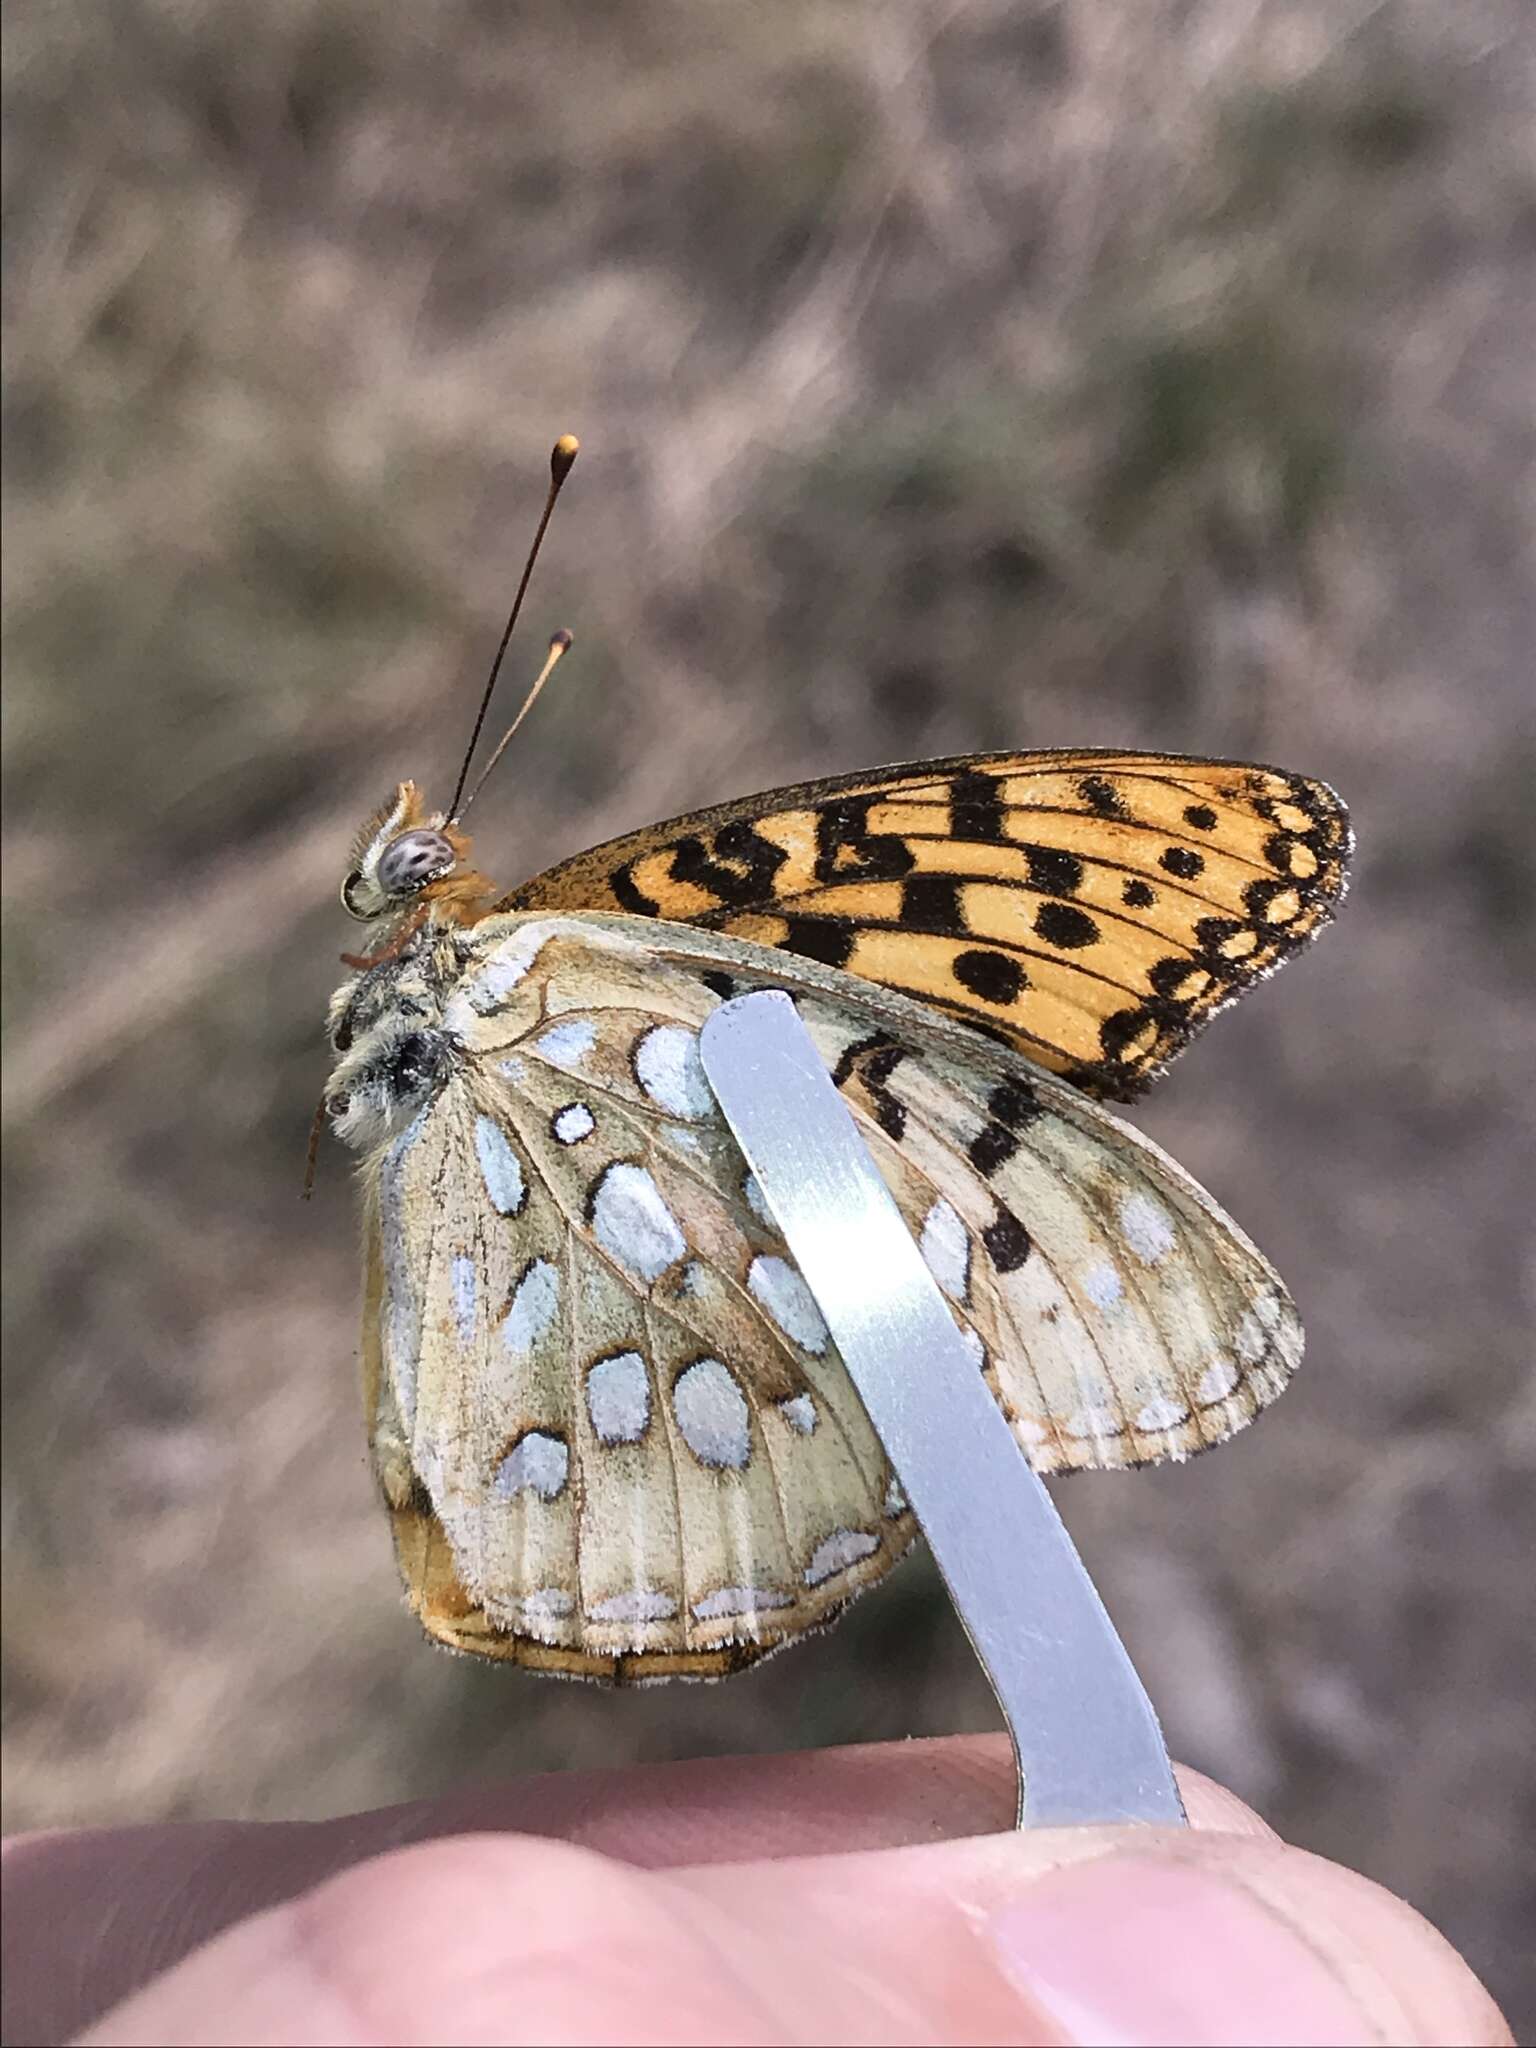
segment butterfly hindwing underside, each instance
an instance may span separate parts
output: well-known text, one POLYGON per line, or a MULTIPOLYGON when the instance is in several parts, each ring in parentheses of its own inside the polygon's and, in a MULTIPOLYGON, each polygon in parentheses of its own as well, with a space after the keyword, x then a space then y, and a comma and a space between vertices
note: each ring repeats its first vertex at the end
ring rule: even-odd
POLYGON ((825 780, 717 807, 625 835, 547 871, 504 898, 499 909, 611 909, 700 926, 834 966, 952 1014, 1101 1099, 1134 1099, 1213 1015, 1312 936, 1340 899, 1351 842, 1345 810, 1326 784, 1278 770, 1234 762, 1088 751, 975 755, 825 780))
MULTIPOLYGON (((894 1564, 915 1534, 911 1514, 817 1309, 713 1100, 698 1058, 698 1029, 720 1000, 756 987, 790 991, 1024 1452, 1041 1472, 1184 1457, 1232 1433, 1280 1391, 1300 1355, 1301 1332, 1285 1289, 1255 1248, 1173 1162, 1077 1091, 929 1005, 732 933, 591 909, 496 914, 426 935, 343 988, 333 1009, 342 1120, 379 1116, 365 1163, 369 1250, 363 1362, 372 1441, 410 1599, 428 1632, 447 1644, 569 1675, 638 1679, 726 1674, 822 1625, 894 1564)), ((662 886, 639 855, 636 888, 662 886)))

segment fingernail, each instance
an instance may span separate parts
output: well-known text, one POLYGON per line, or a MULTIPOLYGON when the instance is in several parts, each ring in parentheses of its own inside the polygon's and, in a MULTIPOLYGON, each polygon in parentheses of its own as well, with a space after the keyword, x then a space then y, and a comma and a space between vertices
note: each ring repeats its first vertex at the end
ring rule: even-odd
POLYGON ((1227 2044, 1227 2048, 1345 2048, 1380 2042, 1381 2036, 1324 1961, 1296 1930, 1237 1880, 1225 1881, 1185 1863, 1149 1855, 1110 1856, 1053 1871, 992 1917, 989 1930, 1005 1975, 1065 2043, 1110 2048, 1178 2048, 1178 2044, 1227 2044))

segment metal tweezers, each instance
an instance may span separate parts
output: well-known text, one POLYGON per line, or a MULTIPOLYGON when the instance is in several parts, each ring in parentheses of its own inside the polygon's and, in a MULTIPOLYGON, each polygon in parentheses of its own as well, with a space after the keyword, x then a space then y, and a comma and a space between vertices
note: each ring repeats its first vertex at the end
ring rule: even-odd
POLYGON ((955 1322, 789 996, 765 990, 724 1002, 704 1025, 701 1044, 705 1074, 819 1308, 909 1500, 1005 1716, 1019 1769, 1019 1827, 1137 1822, 1179 1827, 1186 1818, 1156 1715, 1121 1640, 1041 1480, 1031 1469, 962 1341, 955 1322))

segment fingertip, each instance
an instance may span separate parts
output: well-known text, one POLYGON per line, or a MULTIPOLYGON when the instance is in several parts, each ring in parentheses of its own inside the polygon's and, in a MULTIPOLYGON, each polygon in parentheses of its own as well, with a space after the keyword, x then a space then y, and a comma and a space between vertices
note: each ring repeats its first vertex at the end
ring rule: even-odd
POLYGON ((1362 1877, 1306 1853, 1238 1835, 1192 1835, 1182 1843, 1166 1836, 1142 1849, 1128 1842, 1109 1855, 1048 1870, 990 1913, 987 1931, 1005 1976, 1066 2043, 1133 2039, 1148 2044, 1294 2044, 1294 2048, 1352 2048, 1352 2044, 1487 2044, 1501 2048, 1513 2039, 1499 2011, 1462 1959, 1412 1908, 1362 1877))
POLYGON ((1501 2010, 1458 1951, 1411 1905, 1364 1875, 1296 1847, 1266 1856, 1235 1844, 1230 1846, 1233 1870, 1250 1892, 1321 1954, 1367 2014, 1377 2019, 1383 2040, 1396 2040, 1399 2025, 1407 2041, 1451 2048, 1510 2048, 1514 2038, 1501 2010))

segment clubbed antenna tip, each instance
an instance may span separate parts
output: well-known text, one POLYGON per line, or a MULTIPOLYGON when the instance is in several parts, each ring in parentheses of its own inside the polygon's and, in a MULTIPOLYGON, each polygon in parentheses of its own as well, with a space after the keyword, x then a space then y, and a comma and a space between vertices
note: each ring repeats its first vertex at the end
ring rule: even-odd
POLYGON ((458 818, 471 765, 495 688, 504 656, 522 606, 532 572, 560 490, 574 463, 580 445, 576 436, 567 433, 558 438, 551 453, 551 484, 511 609, 494 658, 447 815, 451 821, 458 818))

